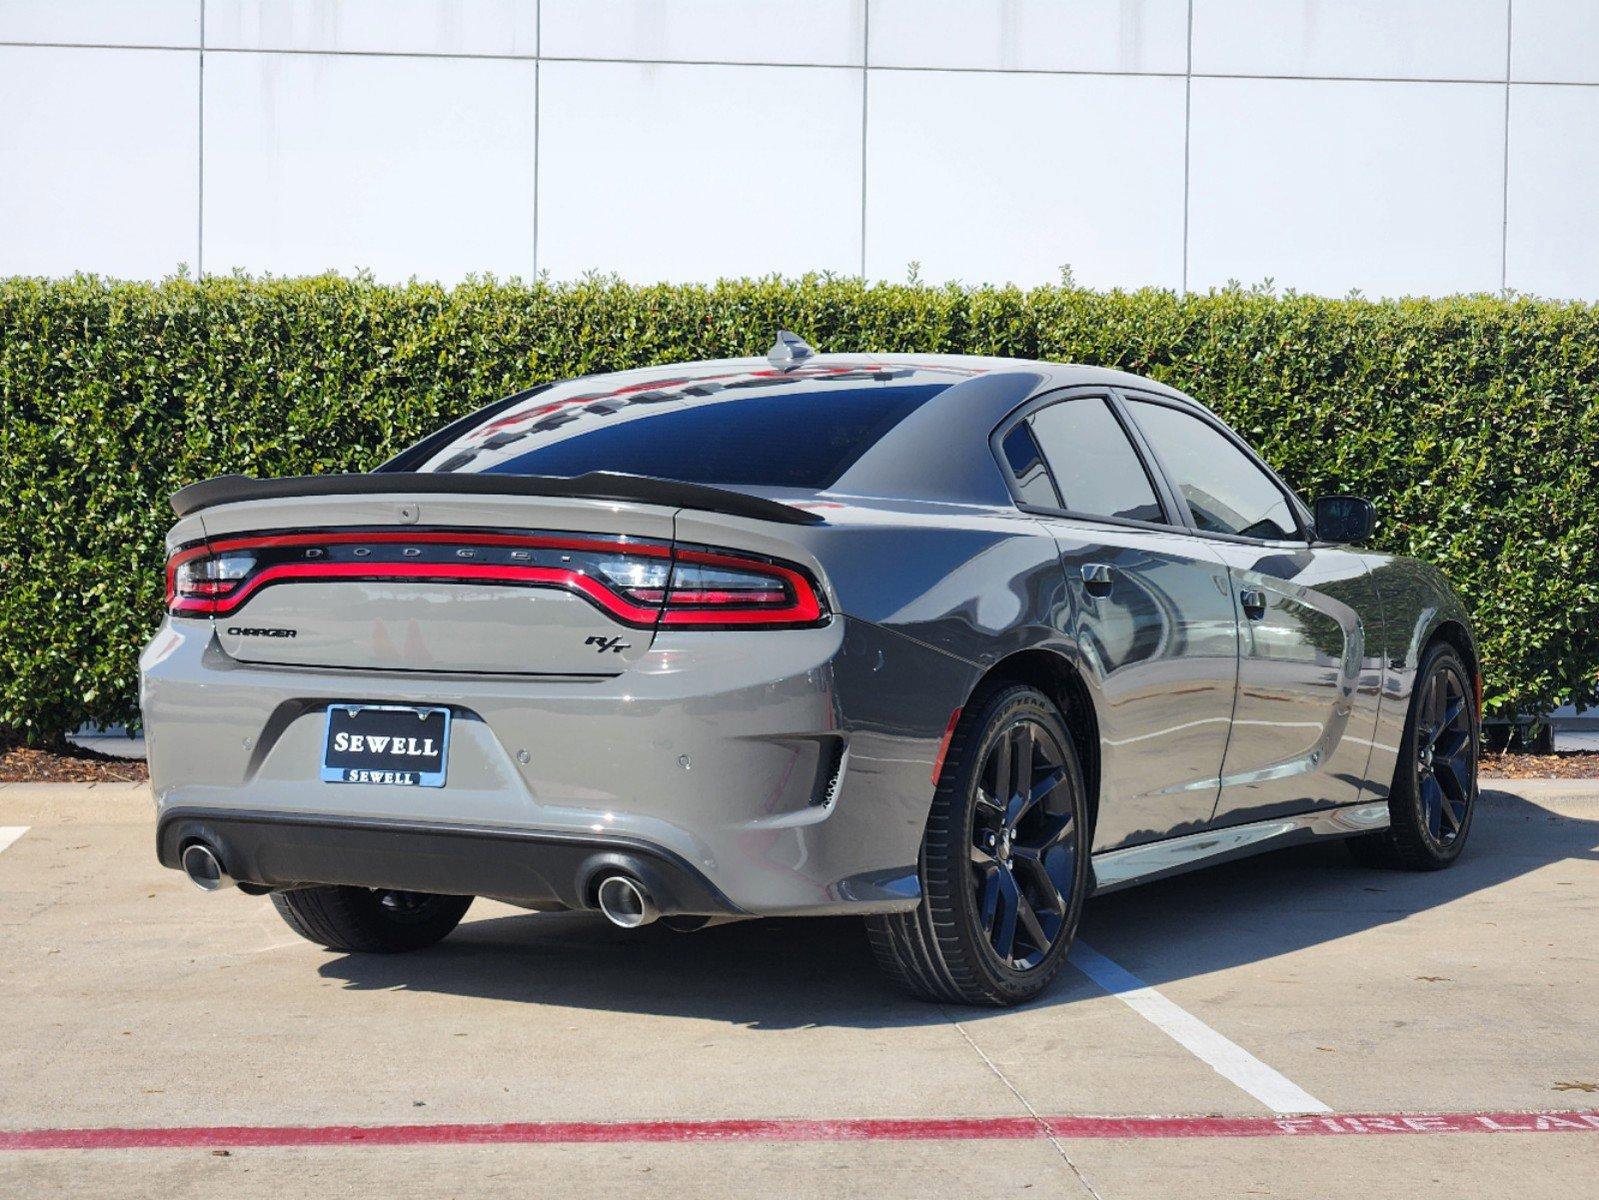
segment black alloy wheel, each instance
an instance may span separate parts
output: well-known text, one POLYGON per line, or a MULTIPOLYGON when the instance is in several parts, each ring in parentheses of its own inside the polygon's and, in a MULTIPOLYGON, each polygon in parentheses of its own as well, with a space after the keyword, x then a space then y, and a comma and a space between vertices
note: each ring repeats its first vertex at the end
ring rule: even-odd
POLYGON ((1064 750, 1051 728, 1033 717, 1022 716, 1004 730, 985 758, 973 807, 971 846, 972 881, 978 920, 996 957, 1012 969, 1023 972, 1040 966, 1058 940, 1071 911, 1070 899, 1076 881, 1080 826, 1069 790, 1071 783, 1064 750))
POLYGON ((1076 746, 1061 713, 1050 698, 1032 686, 1004 682, 973 697, 954 728, 932 803, 918 867, 922 898, 916 910, 867 918, 868 931, 878 963, 895 984, 921 999, 976 1005, 1011 1005, 1035 998, 1046 988, 1065 962, 1089 887, 1089 828, 1086 792, 1076 746))
POLYGON ((1418 670, 1388 802, 1390 825, 1386 830, 1350 839, 1347 843, 1356 860, 1365 865, 1421 870, 1438 870, 1456 861, 1464 847, 1477 805, 1480 719, 1474 682, 1457 650, 1441 640, 1428 647, 1418 670))
POLYGON ((1438 663, 1419 702, 1414 757, 1423 821, 1428 836, 1438 847, 1447 847, 1463 834, 1476 787, 1476 739, 1471 710, 1475 700, 1456 664, 1446 661, 1438 663))

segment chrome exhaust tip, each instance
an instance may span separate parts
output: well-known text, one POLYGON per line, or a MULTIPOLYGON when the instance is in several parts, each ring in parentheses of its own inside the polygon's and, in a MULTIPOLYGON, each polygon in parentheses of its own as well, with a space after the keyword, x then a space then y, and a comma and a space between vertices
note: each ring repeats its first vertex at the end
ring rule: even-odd
POLYGON ((216 892, 236 885, 236 881, 225 872, 221 862, 213 850, 203 843, 195 842, 184 849, 181 859, 182 869, 190 881, 201 890, 207 892, 216 892))
POLYGON ((599 882, 596 895, 598 906, 606 918, 620 928, 633 929, 653 922, 660 917, 659 909, 643 885, 631 877, 619 873, 608 875, 599 882))

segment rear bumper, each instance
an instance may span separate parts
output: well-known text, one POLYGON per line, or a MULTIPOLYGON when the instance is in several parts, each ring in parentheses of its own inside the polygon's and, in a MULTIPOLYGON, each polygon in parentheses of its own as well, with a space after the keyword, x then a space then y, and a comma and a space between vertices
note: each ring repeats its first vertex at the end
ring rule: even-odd
POLYGON ((186 829, 210 828, 230 875, 260 885, 347 883, 569 904, 582 900, 580 878, 592 854, 632 853, 659 875, 679 912, 785 915, 904 911, 920 899, 915 864, 932 792, 930 772, 952 705, 960 703, 972 669, 962 662, 878 627, 839 618, 822 629, 658 635, 647 654, 622 675, 587 678, 332 670, 244 664, 224 654, 206 620, 172 618, 141 659, 141 696, 164 863, 173 866, 186 829), (444 705, 454 713, 446 786, 439 788, 323 783, 318 772, 327 708, 338 702, 444 705))
POLYGON ((645 884, 662 915, 741 915, 741 911, 696 869, 668 851, 628 840, 419 822, 377 821, 254 812, 171 808, 160 815, 156 849, 161 865, 178 870, 183 847, 199 840, 213 849, 227 873, 240 882, 266 888, 284 888, 308 882, 489 897, 534 906, 593 907, 594 886, 602 875, 620 870, 645 884))

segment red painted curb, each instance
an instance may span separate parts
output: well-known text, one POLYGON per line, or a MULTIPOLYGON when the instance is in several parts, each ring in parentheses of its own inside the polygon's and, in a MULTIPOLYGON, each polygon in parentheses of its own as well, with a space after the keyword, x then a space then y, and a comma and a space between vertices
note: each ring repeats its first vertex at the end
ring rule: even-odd
POLYGON ((729 1142, 839 1142, 843 1141, 1029 1139, 1052 1136, 1068 1139, 1137 1139, 1377 1136, 1476 1133, 1599 1132, 1599 1110, 1536 1113, 1334 1114, 1301 1117, 1059 1116, 1036 1119, 1020 1117, 809 1120, 804 1119, 386 1125, 136 1127, 0 1131, 0 1151, 345 1146, 729 1142))

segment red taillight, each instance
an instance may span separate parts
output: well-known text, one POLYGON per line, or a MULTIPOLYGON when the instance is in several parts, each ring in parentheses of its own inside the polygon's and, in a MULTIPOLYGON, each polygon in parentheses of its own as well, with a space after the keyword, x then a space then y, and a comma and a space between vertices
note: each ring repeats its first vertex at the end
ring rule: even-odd
POLYGON ((622 623, 638 627, 662 625, 699 628, 773 628, 820 624, 828 614, 818 590, 804 570, 774 561, 706 548, 673 549, 669 544, 638 539, 429 530, 405 531, 386 530, 248 535, 175 551, 167 563, 167 607, 173 614, 222 616, 233 613, 265 587, 292 582, 381 581, 500 584, 561 589, 580 595, 622 623))
POLYGON ((767 560, 695 550, 682 550, 676 554, 661 620, 663 627, 763 627, 804 626, 818 623, 826 614, 818 592, 808 575, 796 568, 767 560))
POLYGON ((167 567, 167 604, 170 612, 205 615, 215 612, 254 570, 256 558, 252 553, 233 551, 213 554, 202 547, 183 550, 170 557, 167 567))

